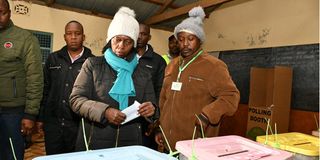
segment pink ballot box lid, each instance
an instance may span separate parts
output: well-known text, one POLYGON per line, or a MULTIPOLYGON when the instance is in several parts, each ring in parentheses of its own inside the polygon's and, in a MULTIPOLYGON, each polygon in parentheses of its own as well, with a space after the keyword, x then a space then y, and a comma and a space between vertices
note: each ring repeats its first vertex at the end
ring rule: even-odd
POLYGON ((198 139, 192 140, 180 141, 176 143, 176 149, 182 154, 186 157, 191 158, 193 152, 195 156, 198 160, 231 160, 284 160, 292 158, 292 154, 288 152, 274 149, 260 144, 251 140, 238 136, 222 136, 220 137, 206 138, 202 139, 198 139))
POLYGON ((123 147, 104 149, 95 150, 78 152, 69 153, 53 155, 38 157, 32 160, 176 160, 175 158, 163 153, 158 152, 143 146, 126 146, 128 147, 123 147))

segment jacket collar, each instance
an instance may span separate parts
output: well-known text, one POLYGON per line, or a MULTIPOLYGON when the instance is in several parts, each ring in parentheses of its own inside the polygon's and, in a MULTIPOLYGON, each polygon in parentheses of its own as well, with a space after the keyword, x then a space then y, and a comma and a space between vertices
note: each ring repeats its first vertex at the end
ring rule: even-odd
MULTIPOLYGON (((184 58, 181 56, 180 55, 181 59, 182 61, 183 59, 184 63, 185 63, 189 62, 192 58, 196 56, 201 50, 203 50, 201 46, 196 52, 189 56, 184 58)), ((203 54, 203 53, 202 52, 202 54, 203 54)))
POLYGON ((153 56, 153 51, 154 53, 152 46, 148 44, 147 43, 148 49, 144 54, 143 54, 141 58, 152 58, 153 56))
POLYGON ((1 32, 3 32, 13 27, 14 25, 13 21, 10 19, 7 26, 1 30, 0 31, 1 32))
MULTIPOLYGON (((78 59, 73 63, 75 63, 80 60, 81 60, 81 62, 87 59, 87 58, 92 56, 92 53, 90 49, 84 46, 83 46, 84 48, 83 55, 78 59)), ((65 46, 58 52, 58 56, 60 56, 66 60, 67 61, 71 63, 71 61, 67 50, 67 46, 65 46)))

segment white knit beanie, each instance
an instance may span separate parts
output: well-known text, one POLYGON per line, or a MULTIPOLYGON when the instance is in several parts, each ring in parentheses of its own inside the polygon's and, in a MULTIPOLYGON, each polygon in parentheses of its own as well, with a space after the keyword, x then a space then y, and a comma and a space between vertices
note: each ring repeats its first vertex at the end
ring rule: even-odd
POLYGON ((139 33, 139 24, 135 18, 135 11, 127 7, 121 7, 115 15, 109 26, 107 36, 107 43, 115 36, 120 35, 124 35, 130 37, 134 42, 134 47, 136 47, 139 33))
POLYGON ((205 41, 205 36, 203 28, 203 21, 205 17, 205 13, 202 7, 200 6, 196 7, 195 7, 189 11, 189 18, 188 18, 184 20, 179 24, 175 27, 174 32, 175 37, 177 38, 177 34, 183 31, 186 32, 193 34, 199 38, 202 43, 205 41))

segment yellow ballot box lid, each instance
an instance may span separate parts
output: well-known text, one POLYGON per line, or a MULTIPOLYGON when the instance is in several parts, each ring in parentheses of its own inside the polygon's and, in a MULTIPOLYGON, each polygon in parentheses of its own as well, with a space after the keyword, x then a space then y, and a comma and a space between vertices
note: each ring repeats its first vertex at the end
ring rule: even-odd
POLYGON ((289 133, 274 134, 272 135, 257 136, 256 141, 260 143, 264 144, 280 149, 309 156, 319 156, 319 137, 315 137, 310 135, 305 134, 296 132, 291 132, 289 133))

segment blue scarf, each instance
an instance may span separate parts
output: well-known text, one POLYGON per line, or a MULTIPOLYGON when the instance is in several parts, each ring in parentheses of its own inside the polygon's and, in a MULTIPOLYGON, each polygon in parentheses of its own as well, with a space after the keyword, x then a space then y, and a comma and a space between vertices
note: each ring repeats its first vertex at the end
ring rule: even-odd
POLYGON ((119 57, 114 53, 112 52, 111 48, 109 48, 104 52, 104 57, 106 61, 117 73, 117 78, 114 84, 109 92, 109 94, 112 98, 118 102, 119 102, 120 107, 120 111, 128 107, 128 97, 131 96, 135 96, 135 90, 132 78, 132 74, 138 63, 137 56, 133 56, 135 57, 129 62, 124 59, 119 57))

